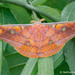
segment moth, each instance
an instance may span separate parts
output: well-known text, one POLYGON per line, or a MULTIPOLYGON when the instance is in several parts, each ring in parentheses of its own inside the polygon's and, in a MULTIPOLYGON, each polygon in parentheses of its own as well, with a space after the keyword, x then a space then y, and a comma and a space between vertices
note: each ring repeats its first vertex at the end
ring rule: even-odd
POLYGON ((0 40, 2 40, 8 43, 14 47, 19 53, 27 57, 33 58, 48 57, 53 55, 60 51, 68 40, 73 39, 71 38, 75 37, 75 22, 63 22, 47 23, 36 22, 33 24, 20 24, 16 25, 18 24, 4 25, 0 25, 0 40))

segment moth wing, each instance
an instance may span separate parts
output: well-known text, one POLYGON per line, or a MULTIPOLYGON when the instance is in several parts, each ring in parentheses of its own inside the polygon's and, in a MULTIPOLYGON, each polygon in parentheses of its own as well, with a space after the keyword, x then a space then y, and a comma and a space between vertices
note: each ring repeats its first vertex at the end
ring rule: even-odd
POLYGON ((31 34, 30 32, 29 34, 28 27, 31 27, 31 25, 26 25, 22 24, 16 25, 17 24, 13 25, 12 24, 10 25, 0 25, 0 40, 6 41, 8 43, 13 46, 14 46, 15 49, 23 55, 29 57, 35 57, 33 58, 38 57, 35 53, 31 53, 30 51, 35 49, 37 49, 33 47, 33 48, 29 45, 30 46, 26 46, 30 43, 28 43, 29 39, 28 37, 32 35, 31 34))
POLYGON ((18 34, 28 26, 22 26, 18 25, 20 26, 12 25, 0 25, 0 39, 5 41, 12 45, 15 45, 16 44, 17 46, 18 42, 20 46, 20 42, 21 43, 23 38, 22 34, 20 34, 22 35, 18 34))
POLYGON ((53 30, 51 31, 55 33, 52 33, 48 32, 52 35, 48 37, 52 38, 50 39, 52 40, 54 40, 52 41, 58 45, 60 45, 64 44, 69 40, 74 37, 75 37, 75 22, 58 22, 54 23, 50 23, 49 25, 49 23, 45 25, 51 26, 49 27, 53 30))
POLYGON ((42 25, 47 25, 48 26, 48 30, 45 34, 45 36, 49 37, 49 44, 45 45, 47 46, 42 47, 41 51, 40 49, 40 53, 39 57, 46 57, 51 56, 55 54, 60 51, 67 41, 74 37, 75 37, 75 22, 55 22, 57 23, 52 23, 44 24, 42 25))
MULTIPOLYGON (((7 42, 16 48, 16 50, 22 54, 22 55, 33 58, 43 57, 47 57, 55 54, 65 45, 65 43, 73 37, 75 36, 75 22, 62 22, 58 23, 59 22, 55 23, 48 23, 44 24, 46 29, 43 28, 43 30, 47 31, 45 32, 45 36, 42 38, 49 37, 50 40, 49 43, 51 43, 43 47, 39 50, 38 49, 38 48, 34 46, 34 47, 28 42, 30 41, 33 43, 31 44, 37 45, 37 44, 32 42, 34 41, 30 38, 35 38, 31 36, 33 35, 29 32, 29 27, 31 30, 31 26, 25 25, 26 26, 22 25, 18 25, 18 26, 13 25, 7 26, 9 25, 1 26, 0 27, 0 39, 5 41, 7 42), (48 27, 48 31, 47 29, 48 27)), ((45 43, 48 41, 44 42, 44 43, 45 43)), ((43 41, 41 41, 42 42, 43 44, 43 41)))

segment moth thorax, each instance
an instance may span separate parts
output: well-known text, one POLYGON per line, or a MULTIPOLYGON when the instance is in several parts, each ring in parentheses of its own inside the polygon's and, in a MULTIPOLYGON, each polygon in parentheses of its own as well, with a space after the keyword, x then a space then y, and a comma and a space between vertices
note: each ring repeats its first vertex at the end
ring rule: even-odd
POLYGON ((35 23, 34 28, 39 30, 40 28, 41 30, 42 24, 36 24, 35 23))

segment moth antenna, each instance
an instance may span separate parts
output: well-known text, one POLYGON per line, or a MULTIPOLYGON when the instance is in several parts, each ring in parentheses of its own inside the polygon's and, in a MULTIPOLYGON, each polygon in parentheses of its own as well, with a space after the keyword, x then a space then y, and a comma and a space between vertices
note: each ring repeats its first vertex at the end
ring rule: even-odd
MULTIPOLYGON (((38 21, 32 20, 31 23, 36 23, 38 21)), ((39 22, 41 22, 45 20, 46 19, 42 19, 40 20, 38 19, 39 22)))
MULTIPOLYGON (((38 21, 33 20, 29 22, 33 23, 36 23, 38 21)), ((38 20, 39 22, 39 17, 38 20)))
POLYGON ((34 20, 32 21, 30 22, 32 23, 36 23, 36 21, 34 20))
POLYGON ((46 20, 44 19, 42 19, 38 21, 40 21, 41 22, 46 20))

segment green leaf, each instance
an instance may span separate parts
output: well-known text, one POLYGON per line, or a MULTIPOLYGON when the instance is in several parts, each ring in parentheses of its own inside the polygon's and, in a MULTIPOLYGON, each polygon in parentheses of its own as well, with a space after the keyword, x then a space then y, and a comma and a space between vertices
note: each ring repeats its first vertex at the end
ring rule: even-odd
POLYGON ((68 0, 48 0, 43 4, 48 6, 54 8, 61 10, 68 4, 68 0))
POLYGON ((10 68, 21 65, 25 64, 28 59, 29 58, 25 57, 18 53, 16 53, 6 56, 5 57, 8 62, 9 65, 7 66, 10 68), (13 60, 14 60, 14 61, 13 62, 13 60))
POLYGON ((3 56, 2 65, 2 71, 1 75, 8 75, 9 71, 8 69, 8 65, 6 60, 3 56))
POLYGON ((6 8, 4 4, 2 3, 0 3, 0 7, 5 7, 6 8))
POLYGON ((65 60, 55 69, 55 72, 54 70, 55 75, 70 75, 72 74, 67 72, 70 72, 69 67, 65 60))
POLYGON ((7 24, 11 24, 15 23, 16 24, 17 23, 15 19, 11 13, 9 9, 0 7, 0 25, 7 24))
POLYGON ((74 1, 75 1, 75 0, 68 0, 68 3, 70 3, 74 1))
POLYGON ((71 2, 73 3, 68 4, 63 10, 61 14, 61 20, 64 21, 75 21, 75 2, 71 2))
POLYGON ((2 41, 0 39, 0 75, 1 75, 2 67, 2 53, 3 55, 2 50, 2 41))
POLYGON ((3 41, 2 40, 2 45, 3 47, 2 48, 4 52, 6 49, 7 43, 3 41))
POLYGON ((75 40, 71 40, 65 45, 64 49, 64 53, 67 64, 68 63, 70 70, 72 73, 72 75, 75 75, 74 71, 75 73, 75 40))
POLYGON ((27 62, 23 70, 22 71, 21 75, 26 75, 24 74, 28 75, 31 75, 34 68, 37 62, 37 59, 30 58, 27 62))
POLYGON ((32 19, 30 15, 25 8, 12 4, 6 3, 8 4, 5 4, 11 11, 15 18, 19 24, 23 24, 30 23, 30 22, 32 19))
MULTIPOLYGON (((60 17, 60 15, 58 11, 53 8, 47 6, 41 5, 40 5, 36 8, 38 8, 49 15, 55 18, 59 21, 60 17)), ((46 17, 42 15, 40 15, 44 18, 46 18, 44 19, 48 22, 52 21, 46 17)))
POLYGON ((32 3, 34 6, 37 6, 42 4, 46 2, 48 0, 33 0, 32 3))
POLYGON ((14 47, 8 44, 7 44, 5 52, 2 54, 5 56, 12 55, 10 54, 18 53, 14 48, 14 47))
POLYGON ((53 21, 57 22, 57 19, 56 19, 50 15, 49 15, 44 12, 43 12, 35 7, 26 3, 24 5, 24 2, 19 2, 8 0, 4 0, 4 2, 12 3, 26 8, 31 9, 29 10, 35 11, 42 14, 43 15, 44 15, 49 18, 53 21))
POLYGON ((54 67, 55 70, 64 60, 63 49, 61 49, 57 54, 53 55, 54 67))
POLYGON ((36 75, 36 74, 38 71, 38 62, 36 62, 36 63, 31 74, 32 75, 36 75))
MULTIPOLYGON (((65 46, 63 49, 64 49, 64 51, 65 59, 69 66, 71 72, 75 71, 75 59, 74 61, 75 57, 75 49, 74 51, 75 47, 75 40, 70 40, 65 46)), ((75 21, 75 2, 73 2, 69 4, 63 9, 61 16, 61 21, 75 21)), ((71 74, 74 75, 74 73, 71 74)))
MULTIPOLYGON (((27 0, 20 0, 16 1, 18 0, 13 0, 15 2, 17 2, 22 3, 20 2, 24 3, 27 3, 27 0)), ((4 1, 12 1, 12 0, 1 0, 4 1)))
POLYGON ((49 57, 47 58, 39 58, 38 61, 38 75, 54 75, 53 60, 53 57, 49 57))
POLYGON ((10 75, 20 75, 21 71, 22 71, 24 66, 26 65, 24 63, 23 65, 19 65, 11 68, 9 69, 10 73, 10 75))

